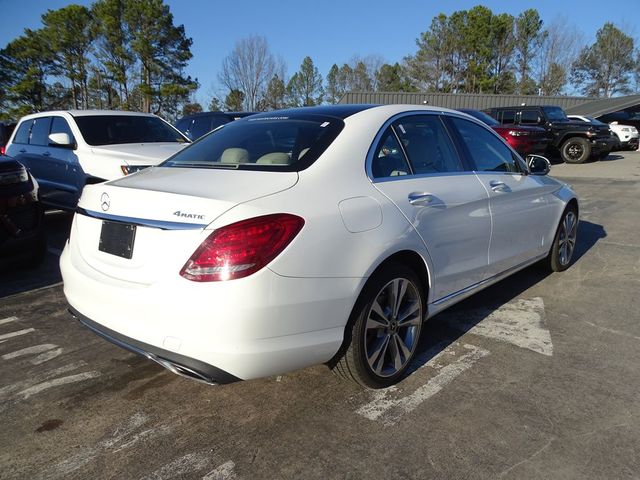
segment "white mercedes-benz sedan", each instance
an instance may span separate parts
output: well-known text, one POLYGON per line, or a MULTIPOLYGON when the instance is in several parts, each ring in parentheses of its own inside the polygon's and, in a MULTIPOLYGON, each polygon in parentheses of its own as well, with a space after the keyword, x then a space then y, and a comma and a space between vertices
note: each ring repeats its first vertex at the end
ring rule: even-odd
POLYGON ((60 263, 71 313, 90 329, 109 340, 157 362, 177 374, 216 384, 277 374, 321 363, 369 388, 385 387, 401 379, 415 354, 423 322, 449 306, 539 260, 553 271, 564 271, 571 263, 578 227, 578 201, 573 190, 548 176, 549 162, 535 155, 525 161, 488 127, 466 114, 434 107, 345 105, 284 110, 259 114, 220 127, 159 165, 125 177, 84 189, 60 263))

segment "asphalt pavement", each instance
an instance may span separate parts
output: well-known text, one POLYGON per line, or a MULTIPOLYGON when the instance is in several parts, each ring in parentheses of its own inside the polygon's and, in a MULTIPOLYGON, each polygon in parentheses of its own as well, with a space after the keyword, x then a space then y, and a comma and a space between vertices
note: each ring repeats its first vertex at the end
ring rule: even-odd
POLYGON ((576 263, 566 272, 548 275, 533 266, 429 320, 423 330, 420 352, 409 377, 393 388, 375 391, 365 390, 334 377, 324 365, 281 376, 221 386, 207 386, 169 373, 153 363, 114 346, 85 329, 68 315, 56 263, 71 222, 68 213, 47 214, 49 253, 44 264, 35 270, 3 272, 0 276, 0 474, 1 479, 252 479, 256 478, 327 479, 393 478, 512 479, 640 479, 640 218, 640 152, 612 154, 607 161, 578 165, 553 165, 551 174, 571 184, 582 199, 576 263))

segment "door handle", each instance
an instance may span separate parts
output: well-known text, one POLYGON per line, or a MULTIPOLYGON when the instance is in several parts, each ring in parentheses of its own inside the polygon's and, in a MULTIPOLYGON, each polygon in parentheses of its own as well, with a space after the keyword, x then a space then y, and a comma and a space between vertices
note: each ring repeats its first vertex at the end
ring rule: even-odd
POLYGON ((23 148, 24 149, 20 149, 19 152, 20 153, 26 153, 27 150, 23 148))
POLYGON ((413 192, 408 195, 409 203, 415 206, 420 206, 429 204, 433 202, 434 198, 432 194, 421 192, 413 192))
POLYGON ((43 156, 47 157, 51 156, 51 153, 48 151, 47 151, 43 153, 43 156))
POLYGON ((508 191, 508 187, 504 182, 498 181, 492 181, 490 182, 490 186, 494 192, 503 192, 508 191))

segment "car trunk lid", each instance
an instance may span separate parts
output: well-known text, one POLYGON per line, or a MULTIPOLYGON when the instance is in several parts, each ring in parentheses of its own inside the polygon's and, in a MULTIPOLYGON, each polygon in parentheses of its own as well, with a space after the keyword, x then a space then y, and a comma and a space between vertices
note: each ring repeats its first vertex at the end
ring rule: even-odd
POLYGON ((86 186, 79 202, 72 235, 77 235, 74 244, 83 260, 94 269, 110 277, 140 284, 150 284, 166 275, 178 275, 180 269, 208 234, 206 227, 223 213, 239 204, 291 188, 298 181, 297 173, 216 170, 187 168, 160 168, 150 169, 104 184, 86 186))

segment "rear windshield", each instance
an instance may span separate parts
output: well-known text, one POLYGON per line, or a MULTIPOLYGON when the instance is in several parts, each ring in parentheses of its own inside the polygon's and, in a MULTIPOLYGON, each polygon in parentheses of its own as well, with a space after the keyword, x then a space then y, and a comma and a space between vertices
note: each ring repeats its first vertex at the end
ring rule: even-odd
POLYGON ((324 152, 342 130, 344 123, 338 118, 313 115, 301 115, 294 117, 287 116, 261 117, 256 118, 250 117, 224 125, 178 153, 165 162, 160 166, 169 167, 226 168, 252 170, 299 171, 308 167, 324 152))
POLYGON ((140 143, 176 142, 185 143, 185 138, 178 131, 157 117, 147 116, 102 115, 82 116, 75 117, 76 122, 86 143, 93 146, 140 143))

